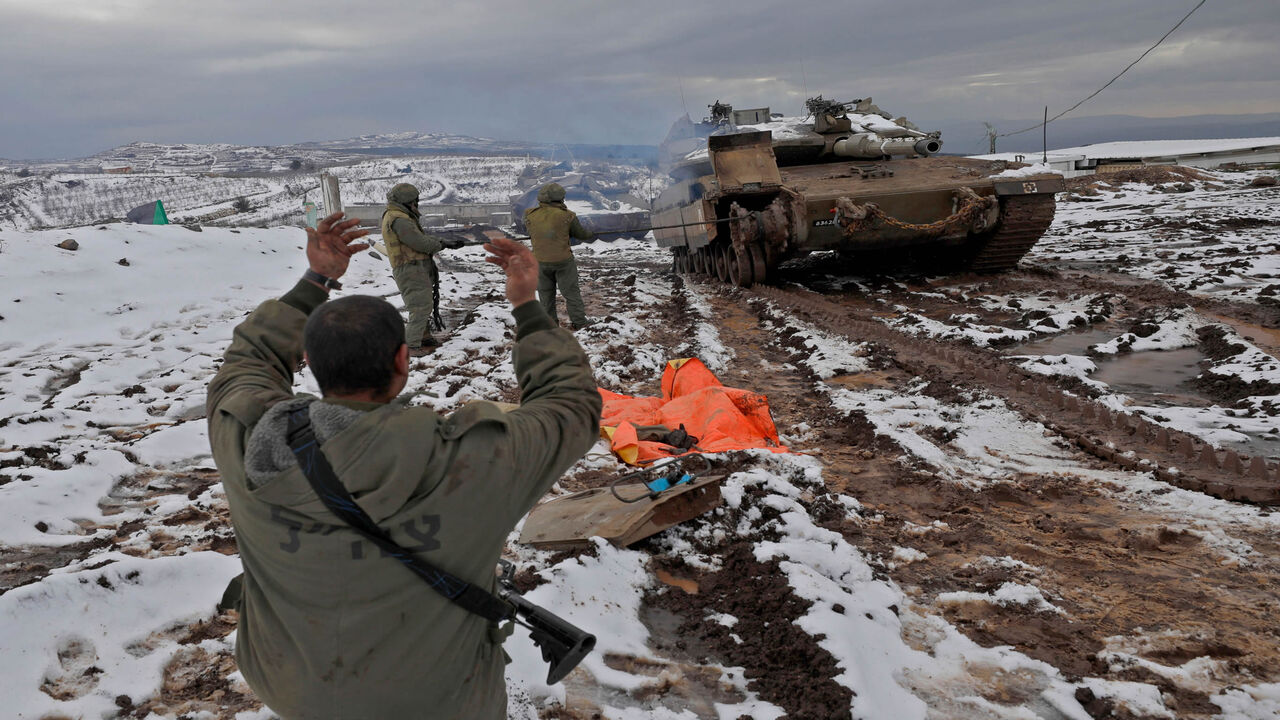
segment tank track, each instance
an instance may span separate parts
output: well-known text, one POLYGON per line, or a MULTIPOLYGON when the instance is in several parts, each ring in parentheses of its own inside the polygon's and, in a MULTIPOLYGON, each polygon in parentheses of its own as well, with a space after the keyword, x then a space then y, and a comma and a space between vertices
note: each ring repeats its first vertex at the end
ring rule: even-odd
POLYGON ((1001 212, 1000 223, 992 233, 986 236, 969 262, 970 271, 985 273, 1000 272, 1012 269, 1046 232, 1051 224, 1055 213, 1054 195, 1047 194, 1006 196, 1001 199, 1001 212))

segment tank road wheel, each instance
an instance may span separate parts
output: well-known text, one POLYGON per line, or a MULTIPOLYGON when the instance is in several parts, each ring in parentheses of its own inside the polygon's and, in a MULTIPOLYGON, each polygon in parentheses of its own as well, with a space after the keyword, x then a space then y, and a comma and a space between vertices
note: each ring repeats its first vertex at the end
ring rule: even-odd
POLYGON ((736 286, 745 288, 751 286, 754 281, 754 270, 750 256, 738 253, 731 247, 727 249, 729 264, 729 271, 730 281, 736 286))
POLYGON ((691 254, 691 274, 700 275, 704 273, 704 265, 705 255, 703 250, 699 249, 691 254))
POLYGON ((749 260, 752 267, 753 282, 760 284, 767 284, 769 280, 769 275, 767 265, 765 258, 764 249, 754 242, 746 246, 749 256, 749 260))
POLYGON ((753 263, 747 250, 758 239, 759 226, 752 214, 735 202, 731 206, 729 212, 730 247, 728 256, 730 281, 740 287, 749 287, 757 278, 753 263))
POLYGON ((721 246, 716 249, 714 253, 715 263, 715 273, 717 278, 722 282, 729 283, 729 267, 731 260, 727 246, 721 246))

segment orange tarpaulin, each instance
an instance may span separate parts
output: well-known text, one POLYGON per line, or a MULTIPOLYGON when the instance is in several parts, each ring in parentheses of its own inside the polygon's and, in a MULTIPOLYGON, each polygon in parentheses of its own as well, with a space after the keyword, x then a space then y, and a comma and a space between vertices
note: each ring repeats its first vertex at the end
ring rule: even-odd
POLYGON ((765 395, 723 386, 711 371, 697 358, 670 360, 662 374, 662 398, 625 396, 599 388, 604 404, 602 415, 602 434, 610 440, 613 452, 626 463, 640 465, 690 452, 712 453, 737 449, 762 448, 777 452, 788 452, 780 443, 765 395), (652 426, 661 426, 670 431, 683 426, 689 435, 698 438, 695 448, 687 450, 640 436, 653 436, 652 426))

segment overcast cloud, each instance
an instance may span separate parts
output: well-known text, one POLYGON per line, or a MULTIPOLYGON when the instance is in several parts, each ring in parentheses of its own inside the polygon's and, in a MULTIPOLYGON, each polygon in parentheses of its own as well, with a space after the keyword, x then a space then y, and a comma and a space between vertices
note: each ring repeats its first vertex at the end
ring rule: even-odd
MULTIPOLYGON (((1094 91, 1154 42, 1194 5, 1197 0, 844 0, 697 2, 693 0, 371 1, 354 3, 326 0, 0 0, 0 157, 19 159, 82 156, 132 141, 279 144, 406 130, 446 132, 514 140, 656 144, 685 109, 697 119, 712 100, 797 114, 807 94, 846 99, 869 96, 891 113, 907 115, 925 128, 942 120, 1039 117, 1045 104, 1054 114, 1094 91)), ((1280 112, 1280 4, 1275 0, 1210 0, 1158 49, 1076 114, 1188 115, 1280 112)))

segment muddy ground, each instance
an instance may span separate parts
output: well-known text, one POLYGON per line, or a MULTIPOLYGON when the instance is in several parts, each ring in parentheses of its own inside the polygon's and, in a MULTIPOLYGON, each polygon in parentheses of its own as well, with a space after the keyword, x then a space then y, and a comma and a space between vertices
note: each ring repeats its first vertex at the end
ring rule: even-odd
MULTIPOLYGON (((768 394, 778 428, 812 427, 803 451, 821 458, 829 490, 854 497, 885 519, 875 524, 852 524, 833 513, 829 526, 879 562, 879 569, 925 608, 941 594, 959 591, 990 592, 1005 582, 1032 579, 1068 616, 976 603, 935 606, 934 610, 983 646, 1007 645, 1056 667, 1068 678, 1091 676, 1154 683, 1164 692, 1167 707, 1179 717, 1213 717, 1220 709, 1207 700, 1219 683, 1275 681, 1280 657, 1280 628, 1277 624, 1280 544, 1274 532, 1236 528, 1258 555, 1247 567, 1228 560, 1186 528, 1185 517, 1148 510, 1110 492, 1105 483, 1030 473, 974 490, 939 478, 873 430, 863 415, 836 411, 800 363, 802 351, 752 293, 692 279, 707 294, 721 327, 721 339, 740 359, 723 378, 768 394), (1180 665, 1193 658, 1223 659, 1226 675, 1195 690, 1140 667, 1117 668, 1102 657, 1110 637, 1156 636, 1138 655, 1166 665, 1180 665), (907 564, 888 561, 901 546, 921 551, 928 558, 907 564), (920 533, 916 528, 945 523, 944 532, 920 533), (983 558, 1010 558, 1018 562, 994 567, 983 558)), ((680 589, 653 596, 656 604, 681 616, 680 636, 697 636, 718 663, 747 666, 752 688, 796 717, 851 717, 847 712, 820 712, 818 708, 847 707, 848 700, 829 679, 835 674, 830 657, 801 632, 781 643, 773 636, 760 647, 725 640, 726 629, 700 619, 712 611, 774 623, 799 613, 778 570, 734 556, 713 576, 665 559, 663 569, 697 594, 680 589)), ((1106 276, 1019 271, 985 282, 992 291, 1076 294, 1090 280, 1107 285, 1106 276)), ((829 383, 899 389, 920 379, 898 369, 893 348, 872 347, 868 358, 876 370, 831 378, 829 383)), ((1115 298, 1136 316, 1149 305, 1181 304, 1187 297, 1152 284, 1130 285, 1136 291, 1115 298)), ((957 277, 942 281, 908 283, 912 298, 900 297, 919 312, 955 312, 952 302, 922 303, 917 293, 973 283, 974 277, 957 277)), ((951 403, 976 399, 980 389, 931 382, 924 392, 951 403)), ((1085 702, 1095 717, 1129 717, 1108 701, 1085 702)), ((681 295, 677 289, 667 312, 678 345, 681 295)), ((832 294, 856 310, 866 310, 867 300, 858 294, 832 294)), ((1233 317, 1242 323, 1270 322, 1247 309, 1233 317)), ((1009 317, 990 312, 984 321, 1007 322, 1009 317)), ((1105 468, 1105 463, 1082 455, 1081 462, 1105 468)), ((1215 313, 1230 312, 1232 307, 1216 304, 1215 313)))

